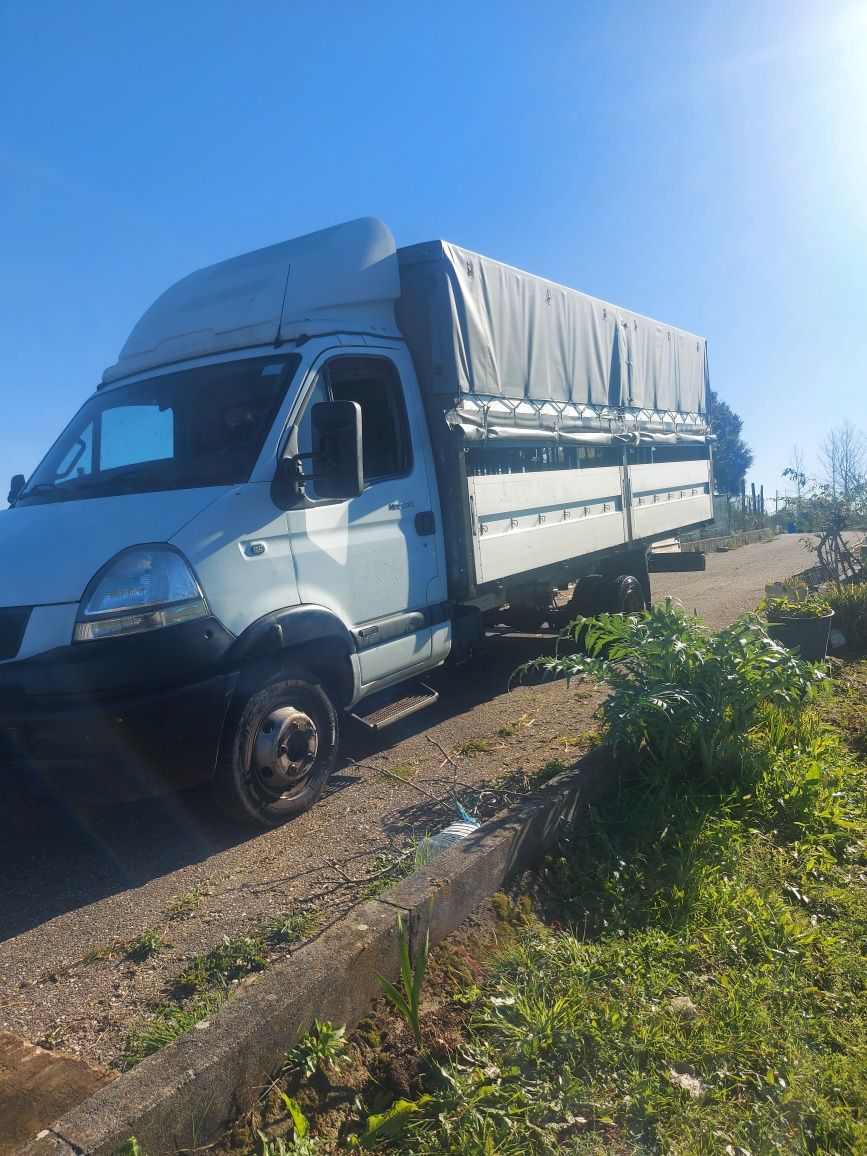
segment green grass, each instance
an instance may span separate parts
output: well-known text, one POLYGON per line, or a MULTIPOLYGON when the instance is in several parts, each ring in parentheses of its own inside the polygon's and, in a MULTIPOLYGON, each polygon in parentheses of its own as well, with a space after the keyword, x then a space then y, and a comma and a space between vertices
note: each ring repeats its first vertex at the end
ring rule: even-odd
POLYGON ((395 1149, 409 1154, 668 1153, 689 1156, 867 1152, 867 816, 860 742, 840 719, 867 706, 863 669, 832 696, 809 696, 805 671, 768 650, 752 623, 746 623, 743 650, 732 630, 715 637, 699 624, 674 616, 684 650, 670 660, 649 636, 603 714, 605 742, 625 754, 634 743, 618 786, 543 866, 533 889, 536 916, 515 931, 484 986, 471 992, 473 1016, 456 1059, 428 1072, 425 1096, 407 1117, 395 1149), (700 652, 749 686, 716 688, 700 652), (663 671, 665 694, 656 694, 654 663, 663 671), (709 731, 696 729, 695 712, 701 710, 709 731))
POLYGON ((265 924, 262 931, 262 935, 266 942, 273 945, 297 943, 313 934, 318 927, 318 916, 313 912, 304 911, 282 914, 274 917, 265 924))
POLYGON ((418 770, 418 764, 410 761, 394 763, 387 768, 388 774, 381 770, 380 775, 383 778, 395 777, 404 781, 409 781, 414 778, 418 770))
POLYGON ((185 1004, 166 1003, 157 1008, 151 1016, 137 1024, 133 1029, 127 1042, 124 1057, 125 1067, 131 1067, 149 1055, 160 1050, 179 1036, 218 1010, 229 996, 226 990, 217 990, 199 996, 185 1004))
POLYGON ((530 789, 535 789, 543 785, 553 778, 565 771, 568 767, 559 759, 555 758, 548 761, 534 771, 527 773, 527 782, 530 789))
POLYGON ((108 944, 98 946, 88 950, 81 958, 80 962, 85 965, 91 964, 97 962, 109 961, 114 959, 125 952, 126 945, 120 941, 116 940, 108 944))
POLYGON ((135 962, 140 962, 158 954, 170 946, 166 938, 159 932, 155 930, 149 930, 132 939, 126 946, 126 957, 135 962))
POLYGON ((526 713, 499 728, 498 735, 503 738, 513 737, 532 727, 535 723, 535 718, 531 715, 526 713))
POLYGON ((267 967, 268 962, 264 955, 265 939, 259 935, 233 939, 226 937, 212 950, 194 958, 189 968, 174 981, 170 993, 173 997, 157 1007, 152 1014, 132 1028, 125 1050, 125 1063, 128 1068, 163 1047, 220 1008, 232 993, 233 986, 243 978, 267 967))
POLYGON ((472 738, 458 749, 458 753, 465 757, 473 757, 478 754, 485 753, 490 753, 494 748, 494 744, 489 740, 477 738, 472 738))
POLYGON ((166 913, 168 919, 175 921, 185 921, 194 915, 206 893, 203 888, 195 888, 187 892, 176 896, 169 906, 166 913))
POLYGON ((267 968, 267 961, 263 954, 265 943, 259 935, 237 938, 226 937, 212 950, 195 958, 190 967, 177 979, 177 988, 181 991, 191 993, 203 993, 214 988, 225 988, 250 974, 267 968))
POLYGON ((660 796, 641 774, 633 777, 593 816, 591 838, 576 838, 546 863, 540 923, 518 934, 477 1003, 461 1062, 448 1066, 445 1088, 410 1118, 402 1152, 559 1152, 772 1153, 867 1152, 867 885, 867 827, 862 772, 836 735, 822 731, 813 715, 785 729, 786 753, 771 752, 768 734, 781 738, 779 719, 770 714, 766 727, 753 734, 754 758, 742 775, 693 792, 686 783, 660 796))

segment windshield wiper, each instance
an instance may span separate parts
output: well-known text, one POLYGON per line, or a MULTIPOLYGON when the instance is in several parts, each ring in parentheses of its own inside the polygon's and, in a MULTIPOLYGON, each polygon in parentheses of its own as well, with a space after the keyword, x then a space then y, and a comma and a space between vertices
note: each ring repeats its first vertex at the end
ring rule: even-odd
POLYGON ((143 483, 150 484, 157 483, 159 479, 157 474, 151 470, 130 470, 115 475, 102 477, 98 475, 89 480, 78 483, 77 488, 80 492, 94 493, 104 490, 111 492, 133 492, 143 483), (132 491, 128 489, 129 485, 133 487, 132 491))
POLYGON ((39 494, 50 494, 60 500, 67 500, 74 496, 65 489, 59 488, 56 483, 51 483, 42 482, 32 484, 19 494, 16 501, 39 494))

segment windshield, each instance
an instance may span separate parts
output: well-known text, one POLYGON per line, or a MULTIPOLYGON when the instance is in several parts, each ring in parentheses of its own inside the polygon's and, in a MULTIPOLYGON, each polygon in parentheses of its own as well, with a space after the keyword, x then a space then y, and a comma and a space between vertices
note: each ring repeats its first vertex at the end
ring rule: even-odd
POLYGON ((235 484, 247 481, 301 356, 291 354, 228 362, 171 373, 97 393, 88 400, 45 457, 15 503, 29 504, 139 492, 235 484))

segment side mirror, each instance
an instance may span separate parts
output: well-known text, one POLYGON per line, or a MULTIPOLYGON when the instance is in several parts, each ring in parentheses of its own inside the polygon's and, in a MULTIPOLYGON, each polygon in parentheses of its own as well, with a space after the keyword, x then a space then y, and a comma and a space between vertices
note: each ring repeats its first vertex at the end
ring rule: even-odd
POLYGON ((25 485, 26 479, 24 474, 17 474, 12 477, 11 481, 10 490, 7 499, 10 504, 14 502, 20 495, 25 485))
POLYGON ((314 448, 312 473, 317 497, 334 500, 344 500, 358 496, 363 490, 362 424, 361 409, 357 402, 344 401, 314 403, 311 411, 312 437, 314 448))

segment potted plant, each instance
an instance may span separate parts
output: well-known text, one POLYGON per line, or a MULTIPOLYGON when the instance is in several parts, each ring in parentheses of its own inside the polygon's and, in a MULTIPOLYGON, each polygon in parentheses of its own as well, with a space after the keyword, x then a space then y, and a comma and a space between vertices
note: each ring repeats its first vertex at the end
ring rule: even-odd
POLYGON ((826 657, 833 614, 833 610, 820 594, 810 593, 804 588, 803 592, 799 589, 783 595, 767 596, 757 609, 765 615, 769 637, 790 649, 798 651, 802 659, 809 662, 822 662, 826 657))

